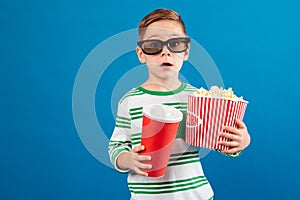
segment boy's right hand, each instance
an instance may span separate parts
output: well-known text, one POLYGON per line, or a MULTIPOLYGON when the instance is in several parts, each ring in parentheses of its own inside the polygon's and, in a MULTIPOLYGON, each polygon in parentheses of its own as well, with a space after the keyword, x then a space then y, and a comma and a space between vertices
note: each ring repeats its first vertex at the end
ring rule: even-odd
POLYGON ((151 157, 149 156, 139 155, 139 152, 145 149, 145 147, 141 145, 140 146, 136 146, 132 151, 128 152, 124 152, 119 155, 117 159, 117 167, 123 170, 130 169, 134 171, 138 174, 144 176, 148 176, 148 174, 147 173, 142 171, 141 169, 151 169, 153 165, 149 164, 144 164, 140 161, 147 161, 151 160, 151 157))

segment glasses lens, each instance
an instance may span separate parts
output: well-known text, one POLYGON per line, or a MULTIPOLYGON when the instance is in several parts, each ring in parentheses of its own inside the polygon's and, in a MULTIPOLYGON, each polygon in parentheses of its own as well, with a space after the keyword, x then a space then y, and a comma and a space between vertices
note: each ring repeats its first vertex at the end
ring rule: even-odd
POLYGON ((153 54, 160 52, 162 48, 162 44, 161 41, 155 40, 151 41, 144 41, 144 44, 143 42, 142 46, 143 49, 146 53, 153 54))
POLYGON ((173 38, 175 39, 170 39, 168 42, 168 46, 170 49, 171 50, 175 52, 182 52, 186 50, 188 46, 187 45, 188 42, 186 38, 173 38))

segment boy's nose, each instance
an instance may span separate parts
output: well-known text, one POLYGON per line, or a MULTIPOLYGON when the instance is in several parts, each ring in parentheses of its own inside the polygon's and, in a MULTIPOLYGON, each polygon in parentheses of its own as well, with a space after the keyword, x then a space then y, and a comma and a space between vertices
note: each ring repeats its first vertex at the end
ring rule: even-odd
POLYGON ((167 47, 165 44, 165 47, 164 45, 161 53, 161 56, 165 56, 163 55, 170 56, 171 54, 171 53, 167 47))

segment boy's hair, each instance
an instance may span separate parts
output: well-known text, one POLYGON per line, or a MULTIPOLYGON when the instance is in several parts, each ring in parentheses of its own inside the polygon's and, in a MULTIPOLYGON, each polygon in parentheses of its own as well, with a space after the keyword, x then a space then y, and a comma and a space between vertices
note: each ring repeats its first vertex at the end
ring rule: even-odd
POLYGON ((166 9, 157 9, 151 12, 143 18, 139 24, 138 28, 139 38, 142 38, 144 34, 147 27, 154 22, 156 22, 162 20, 170 20, 178 22, 182 27, 184 33, 186 34, 186 30, 185 25, 183 21, 178 13, 172 10, 166 9))

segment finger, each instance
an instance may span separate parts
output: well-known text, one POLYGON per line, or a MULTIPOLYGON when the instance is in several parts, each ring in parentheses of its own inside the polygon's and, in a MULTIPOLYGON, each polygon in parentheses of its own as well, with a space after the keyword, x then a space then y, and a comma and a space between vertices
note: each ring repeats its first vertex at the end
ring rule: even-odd
POLYGON ((141 155, 140 154, 137 158, 138 161, 150 161, 151 160, 151 156, 141 155))
POLYGON ((144 172, 137 167, 136 166, 133 170, 138 174, 142 176, 148 176, 148 173, 144 172))
POLYGON ((239 137, 236 135, 230 133, 222 132, 221 132, 219 136, 220 137, 227 138, 225 139, 235 140, 233 141, 239 140, 239 137))
POLYGON ((145 146, 144 145, 141 145, 134 147, 133 152, 137 153, 144 150, 145 148, 145 146))
POLYGON ((152 165, 150 164, 144 164, 139 162, 139 163, 136 164, 136 166, 140 169, 152 169, 152 165))
POLYGON ((242 120, 236 119, 235 121, 239 129, 247 128, 246 127, 246 126, 244 122, 242 120))
POLYGON ((222 145, 228 147, 237 147, 238 145, 239 144, 235 141, 218 141, 218 145, 222 145))
POLYGON ((237 135, 241 135, 241 131, 239 129, 232 127, 226 126, 224 129, 224 131, 227 131, 233 134, 237 135))

